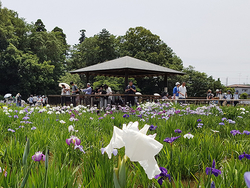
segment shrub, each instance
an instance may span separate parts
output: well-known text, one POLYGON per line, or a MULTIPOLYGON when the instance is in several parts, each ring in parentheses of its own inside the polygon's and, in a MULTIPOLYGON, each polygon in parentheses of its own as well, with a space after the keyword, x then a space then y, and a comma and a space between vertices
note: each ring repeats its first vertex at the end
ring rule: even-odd
POLYGON ((244 94, 243 92, 240 96, 240 99, 247 99, 248 95, 245 91, 244 94))

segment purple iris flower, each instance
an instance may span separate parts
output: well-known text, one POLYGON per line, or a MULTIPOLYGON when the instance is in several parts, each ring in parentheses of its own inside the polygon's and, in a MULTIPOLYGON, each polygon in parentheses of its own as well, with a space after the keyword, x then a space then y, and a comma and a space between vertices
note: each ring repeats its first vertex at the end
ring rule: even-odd
POLYGON ((137 117, 142 118, 142 115, 138 115, 137 117))
POLYGON ((56 119, 56 121, 59 121, 59 119, 56 119))
POLYGON ((18 118, 18 115, 14 115, 14 118, 18 118))
POLYGON ((128 114, 124 114, 123 117, 124 118, 129 118, 129 115, 128 114))
POLYGON ((19 126, 19 128, 24 128, 24 126, 19 126))
POLYGON ((246 184, 248 188, 250 187, 250 172, 245 172, 244 177, 246 184))
POLYGON ((203 124, 204 123, 198 123, 198 127, 197 125, 198 128, 202 128, 203 124))
POLYGON ((236 122, 230 119, 228 119, 228 122, 232 124, 236 124, 234 123, 236 122))
POLYGON ((249 135, 250 133, 250 131, 248 131, 244 130, 243 133, 244 134, 249 135))
POLYGON ((111 117, 111 119, 115 119, 115 117, 111 117))
POLYGON ((12 129, 8 129, 8 131, 13 132, 14 132, 16 131, 12 129))
MULTIPOLYGON (((113 149, 113 152, 112 152, 115 157, 118 153, 118 150, 117 149, 113 149)), ((101 153, 104 154, 106 150, 106 148, 101 148, 101 153)))
POLYGON ((222 120, 223 121, 227 120, 227 118, 223 117, 222 120))
POLYGON ((82 152, 85 153, 84 149, 83 151, 83 146, 81 145, 75 145, 74 149, 78 149, 82 152))
POLYGON ((160 179, 158 181, 159 184, 162 185, 164 179, 168 178, 170 182, 171 180, 171 178, 170 173, 169 175, 167 169, 163 168, 165 167, 160 167, 161 173, 160 174, 155 176, 154 178, 157 179, 160 177, 160 179))
POLYGON ((16 113, 18 113, 18 110, 13 111, 16 113))
POLYGON ((197 122, 201 122, 203 120, 199 119, 198 118, 197 122))
POLYGON ((31 130, 36 130, 36 127, 32 127, 31 130))
POLYGON ((151 125, 149 128, 151 131, 154 130, 156 130, 157 126, 151 125))
POLYGON ((211 188, 215 188, 215 184, 214 181, 212 181, 211 186, 211 188))
POLYGON ((242 160, 244 158, 250 159, 250 155, 249 154, 245 154, 245 152, 241 155, 239 155, 239 160, 242 160))
POLYGON ((98 119, 101 120, 99 119, 103 119, 103 117, 99 117, 98 119))
POLYGON ((179 129, 174 130, 175 133, 179 133, 183 132, 179 129))
POLYGON ((164 142, 171 143, 173 142, 180 137, 182 136, 178 136, 176 137, 166 138, 165 137, 164 142))
POLYGON ((81 140, 77 137, 72 135, 69 139, 66 139, 66 142, 69 146, 72 142, 74 145, 80 145, 81 144, 81 140))
POLYGON ((215 168, 215 160, 213 160, 212 167, 207 167, 205 171, 206 171, 206 174, 209 175, 214 174, 216 177, 221 174, 221 171, 215 168))
POLYGON ((238 130, 233 130, 229 132, 234 136, 237 134, 243 134, 238 130))
POLYGON ((26 120, 30 119, 30 118, 26 116, 26 117, 21 118, 24 120, 26 120))
POLYGON ((45 160, 46 155, 45 157, 44 153, 43 155, 41 151, 39 151, 35 153, 36 154, 32 156, 32 160, 37 161, 41 161, 43 159, 44 162, 45 160))
POLYGON ((224 122, 220 122, 219 125, 225 125, 224 122))

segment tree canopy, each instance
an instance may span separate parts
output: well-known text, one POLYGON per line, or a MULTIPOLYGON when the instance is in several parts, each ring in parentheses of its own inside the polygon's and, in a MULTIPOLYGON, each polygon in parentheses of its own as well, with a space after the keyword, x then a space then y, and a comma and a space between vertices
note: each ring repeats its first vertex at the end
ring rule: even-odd
MULTIPOLYGON (((94 36, 87 37, 85 34, 85 29, 80 30, 79 43, 73 46, 67 44, 66 35, 61 27, 55 26, 51 32, 47 30, 43 22, 40 18, 34 23, 29 24, 24 19, 19 17, 17 12, 2 7, 0 2, 0 96, 10 92, 14 94, 19 92, 26 96, 32 93, 43 94, 59 94, 60 90, 58 86, 58 82, 69 82, 71 80, 77 83, 80 88, 86 86, 86 78, 82 75, 70 75, 68 71, 81 68, 125 56, 126 55, 150 62, 159 65, 188 73, 183 76, 170 76, 168 79, 168 90, 171 95, 176 80, 180 82, 185 81, 187 84, 189 96, 205 96, 209 88, 213 90, 223 87, 219 79, 216 80, 204 73, 197 71, 191 66, 185 68, 181 59, 160 37, 144 27, 129 28, 127 32, 121 36, 116 36, 110 33, 107 29, 103 29, 94 36)), ((165 84, 163 83, 164 79, 161 77, 147 78, 138 78, 134 79, 136 86, 142 93, 146 94, 161 93, 165 84)), ((105 84, 109 84, 114 91, 124 92, 124 78, 109 78, 101 76, 90 77, 90 82, 96 87, 105 84)))

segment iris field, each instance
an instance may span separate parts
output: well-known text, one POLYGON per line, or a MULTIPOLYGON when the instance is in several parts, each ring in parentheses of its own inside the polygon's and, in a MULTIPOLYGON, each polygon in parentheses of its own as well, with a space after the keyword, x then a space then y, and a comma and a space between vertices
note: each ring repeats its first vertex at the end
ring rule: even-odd
POLYGON ((250 123, 250 107, 220 107, 213 105, 205 106, 183 105, 175 105, 171 103, 145 103, 133 109, 128 107, 109 107, 104 111, 93 108, 89 108, 82 106, 74 107, 28 107, 0 106, 0 187, 18 188, 23 187, 56 187, 81 188, 96 187, 110 188, 115 187, 144 188, 172 187, 176 188, 185 187, 199 187, 242 188, 247 187, 244 178, 244 173, 250 171, 250 123), (139 162, 132 161, 128 158, 124 163, 125 169, 123 175, 120 165, 128 146, 113 150, 110 160, 105 147, 109 144, 113 134, 114 126, 123 130, 123 124, 129 125, 129 122, 138 122, 140 130, 147 124, 149 128, 146 135, 156 135, 155 140, 164 146, 155 157, 161 173, 150 180, 147 174, 139 162))

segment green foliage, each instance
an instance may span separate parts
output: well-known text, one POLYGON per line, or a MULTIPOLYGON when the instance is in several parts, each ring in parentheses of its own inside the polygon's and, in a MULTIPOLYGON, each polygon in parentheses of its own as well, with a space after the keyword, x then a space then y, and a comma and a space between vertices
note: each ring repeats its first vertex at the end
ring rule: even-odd
POLYGON ((73 81, 74 83, 75 84, 76 84, 78 88, 83 88, 87 86, 83 84, 79 75, 77 74, 71 74, 67 72, 62 76, 60 77, 59 82, 62 83, 66 83, 70 85, 70 82, 73 81))
POLYGON ((247 99, 248 98, 248 94, 245 92, 240 95, 240 99, 247 99))
MULTIPOLYGON (((204 73, 195 71, 193 67, 184 68, 182 60, 173 51, 160 37, 144 27, 129 28, 125 35, 121 36, 115 36, 105 29, 91 37, 86 37, 84 29, 80 30, 79 44, 73 46, 70 50, 66 40, 66 35, 63 31, 63 29, 56 26, 51 32, 47 31, 45 25, 40 18, 35 23, 29 24, 23 19, 18 16, 17 12, 0 7, 0 94, 3 95, 8 92, 14 94, 20 92, 23 97, 27 97, 30 93, 45 94, 58 94, 60 91, 58 87, 58 83, 64 72, 89 66, 117 58, 127 55, 133 57, 173 69, 186 72, 186 76, 169 76, 168 81, 168 90, 171 95, 172 89, 177 81, 186 81, 188 89, 188 96, 205 96, 207 89, 213 90, 223 88, 219 79, 215 80, 204 73)), ((155 78, 136 78, 137 85, 143 94, 161 93, 166 85, 162 76, 155 78)), ((90 82, 96 86, 106 82, 110 84, 115 91, 124 92, 123 79, 117 78, 94 77, 90 76, 90 82)), ((80 81, 84 86, 86 83, 86 78, 80 75, 81 81, 77 80, 80 87, 80 81)))
POLYGON ((23 19, 19 18, 17 13, 6 8, 1 8, 0 15, 0 94, 4 95, 8 92, 14 95, 19 92, 25 99, 30 93, 45 94, 56 94, 58 91, 58 80, 63 72, 63 64, 65 61, 66 52, 68 48, 66 41, 66 37, 62 30, 58 27, 54 28, 53 32, 47 32, 43 23, 39 18, 36 23, 32 25, 27 24, 23 19))
POLYGON ((235 88, 228 88, 228 87, 224 89, 224 92, 227 93, 229 91, 231 91, 231 94, 234 94, 235 92, 235 88))
POLYGON ((229 132, 234 129, 242 132, 250 129, 250 122, 249 107, 238 109, 234 107, 223 107, 219 110, 215 107, 200 108, 201 106, 188 105, 190 106, 171 105, 169 102, 168 105, 146 104, 151 107, 143 109, 154 113, 156 117, 143 116, 144 122, 138 116, 142 111, 131 111, 113 110, 111 115, 104 112, 89 112, 84 108, 78 108, 77 113, 71 108, 71 113, 63 113, 53 112, 53 108, 36 109, 28 116, 33 124, 25 124, 21 123, 26 114, 18 113, 24 108, 10 107, 6 110, 11 114, 6 114, 5 110, 0 107, 0 129, 1 133, 0 142, 0 167, 7 170, 7 178, 0 172, 0 185, 4 187, 70 187, 74 188, 81 187, 120 187, 158 187, 177 187, 181 188, 188 187, 198 187, 205 188, 210 187, 211 181, 215 181, 216 187, 226 188, 231 187, 246 187, 244 181, 244 173, 250 170, 250 165, 248 159, 237 159, 243 152, 250 153, 249 135, 243 134, 234 136, 229 132), (125 154, 124 148, 118 150, 118 156, 112 156, 110 160, 106 153, 102 155, 100 149, 109 143, 113 132, 113 125, 121 128, 124 123, 139 121, 140 129, 146 124, 157 125, 156 130, 148 131, 147 135, 157 133, 155 139, 164 145, 156 159, 158 165, 167 169, 171 177, 171 182, 164 178, 162 186, 159 185, 155 179, 149 180, 144 170, 138 162, 132 162, 128 159, 125 165, 119 158, 125 154), (74 135, 81 139, 81 143, 86 153, 75 150, 73 145, 68 146, 64 140, 74 135), (213 175, 209 176, 205 174, 206 167, 211 167, 214 158, 216 162, 216 168, 221 170, 222 174, 217 177, 213 175), (37 150, 46 155, 45 161, 36 162, 31 159, 37 150), (160 118, 164 115, 161 111, 173 112, 173 108, 178 112, 172 114, 168 120, 160 118), (171 144, 162 141, 167 137, 175 137, 182 136, 171 144), (225 125, 219 125, 223 117, 234 120, 235 124, 224 121, 225 125), (189 132, 194 135, 194 139, 184 139, 184 135, 189 132), (72 124, 77 132, 68 132, 68 126, 72 124), (203 124, 202 128, 197 128, 197 119, 201 119, 203 124), (79 121, 69 121, 72 112, 79 121), (197 110, 198 114, 189 114, 185 111, 197 110), (174 129, 181 129, 182 133, 175 133, 174 129), (66 124, 61 124, 57 119, 64 120, 66 124), (124 113, 129 114, 129 118, 123 118, 124 113), (201 109, 204 109, 204 113, 210 115, 201 115, 201 109), (34 125, 37 130, 30 130, 34 125), (211 129, 219 131, 215 134, 211 129), (7 131, 14 128, 15 132, 7 131), (17 129, 20 125, 25 127, 17 129), (46 113, 52 110, 52 114, 46 113), (19 118, 13 118, 17 114, 19 118), (29 139, 26 142, 26 135, 29 139))

